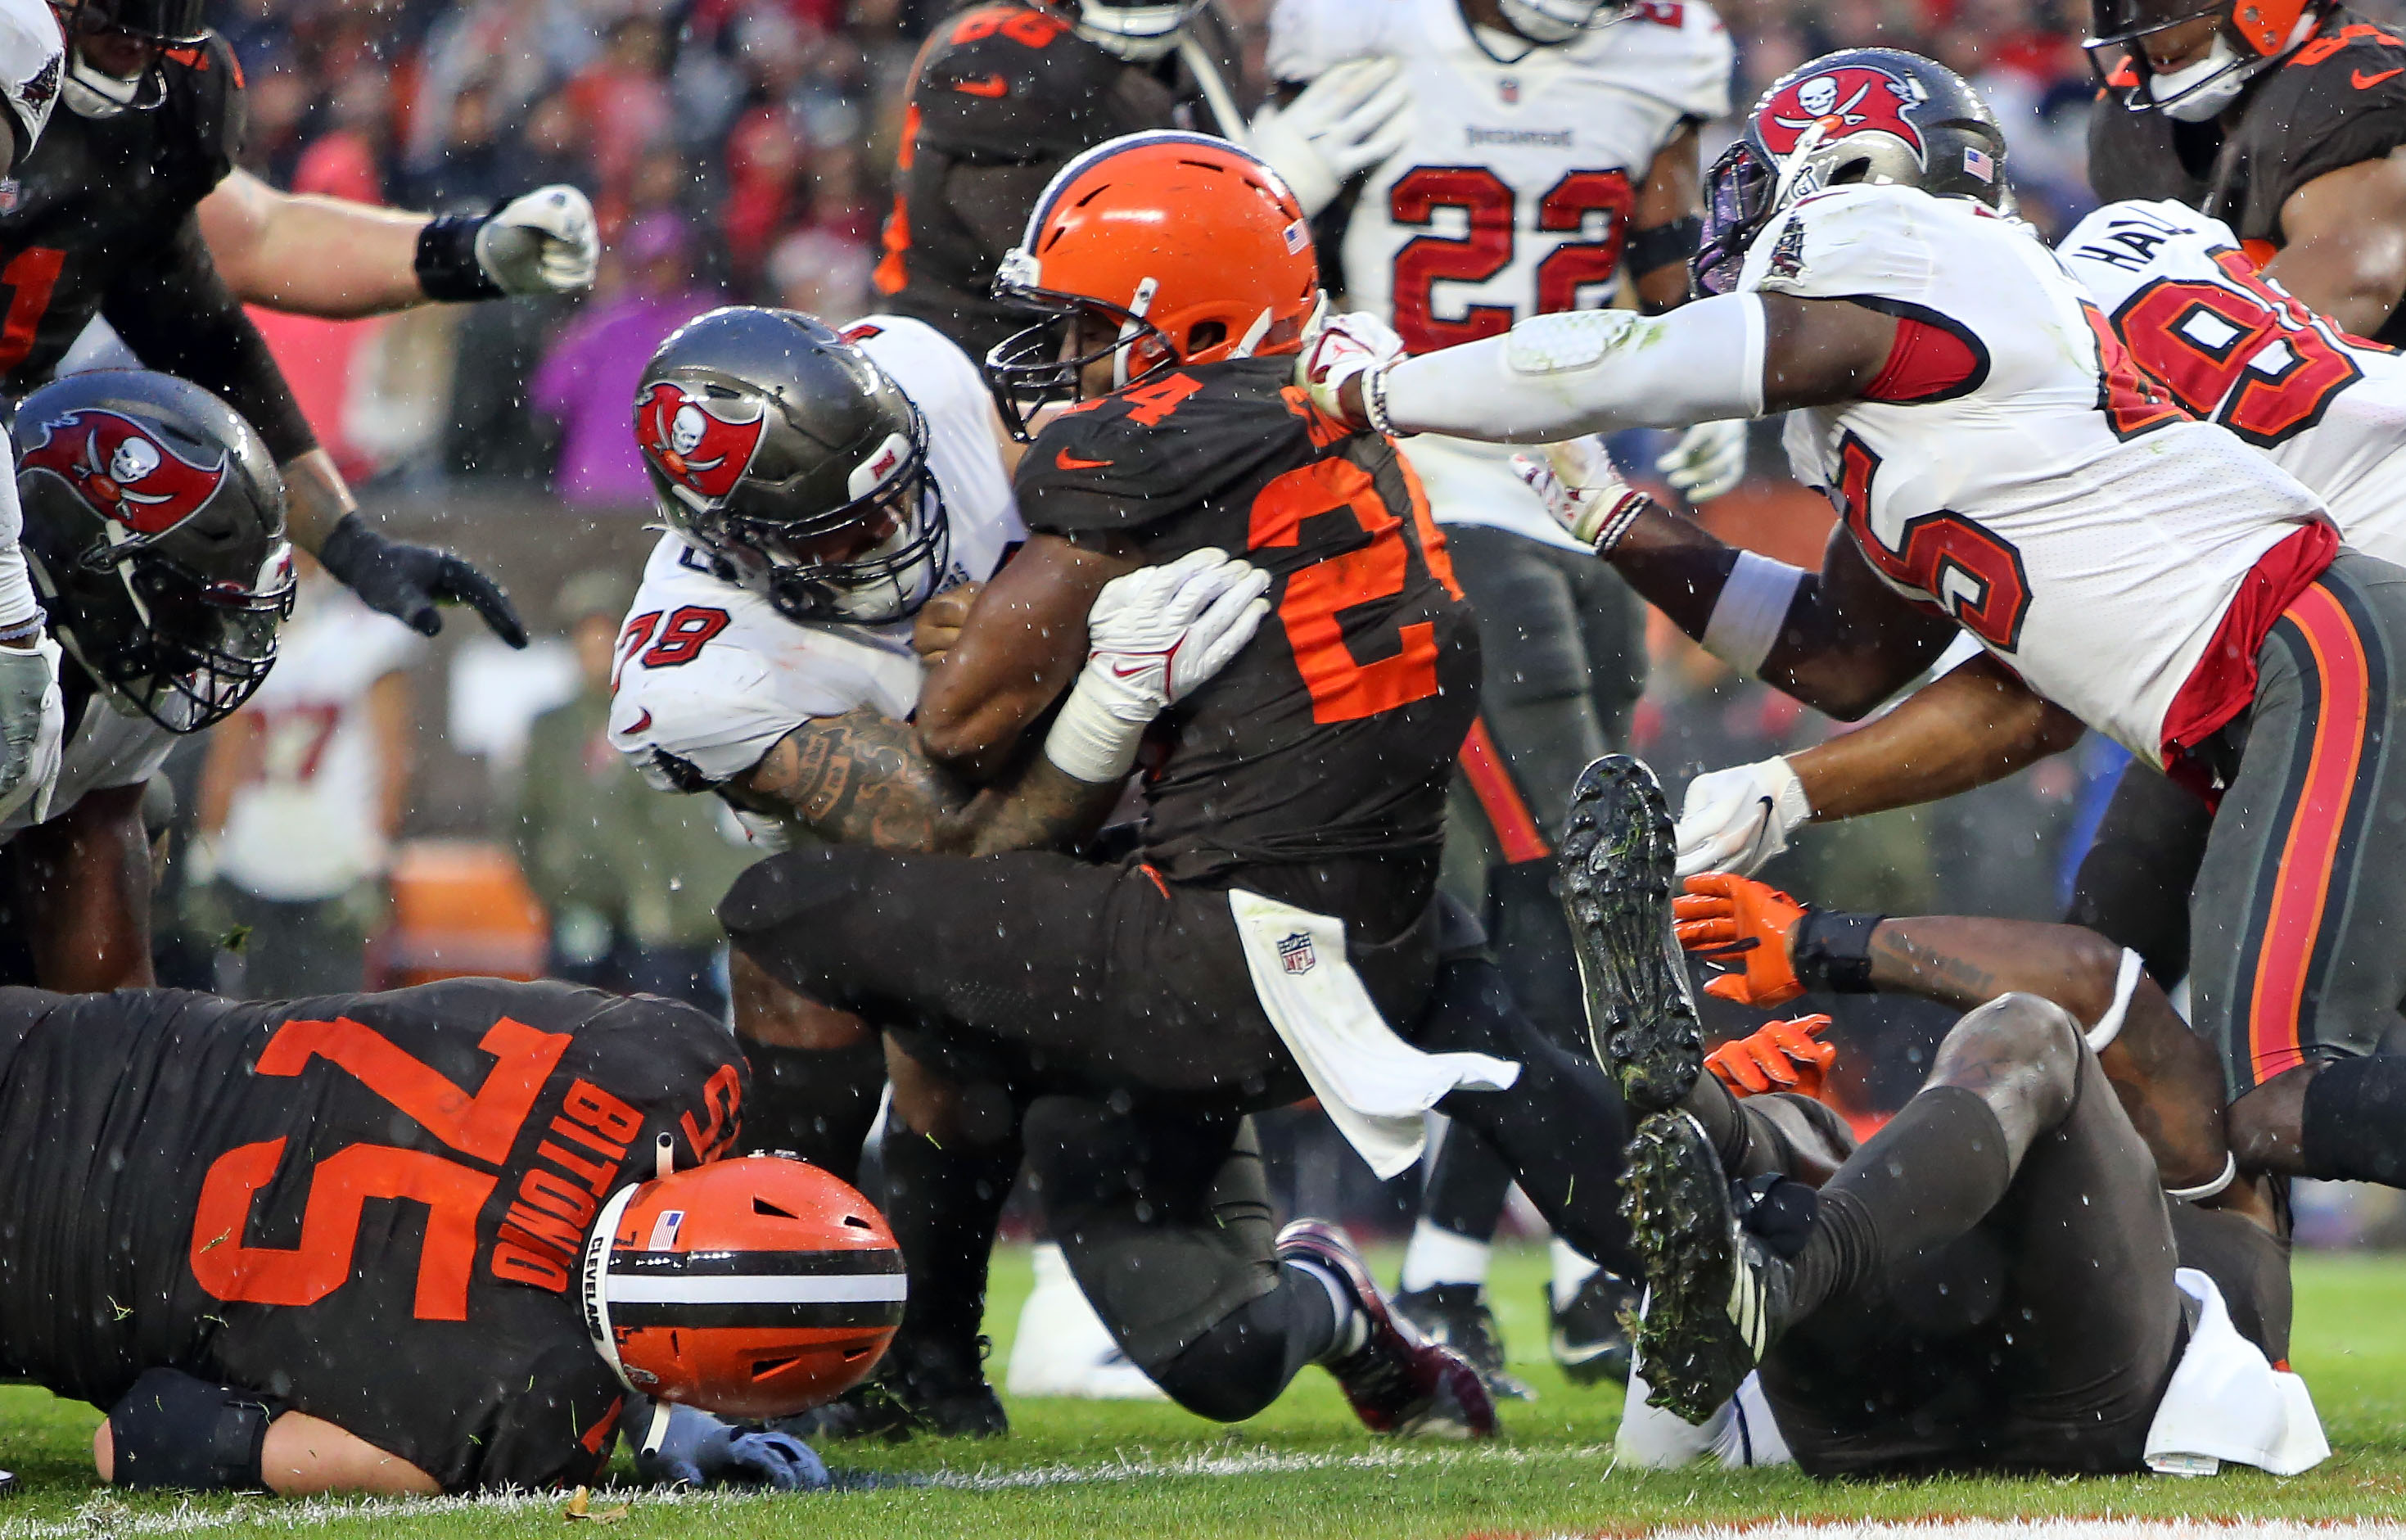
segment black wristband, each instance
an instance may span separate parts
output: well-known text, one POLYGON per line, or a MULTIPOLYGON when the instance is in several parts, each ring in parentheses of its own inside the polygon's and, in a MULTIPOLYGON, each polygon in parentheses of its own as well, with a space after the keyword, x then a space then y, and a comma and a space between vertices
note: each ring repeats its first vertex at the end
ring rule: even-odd
POLYGON ((1624 267, 1634 276, 1642 276, 1675 263, 1684 263, 1700 249, 1703 223, 1699 217, 1688 216, 1666 224, 1631 231, 1624 248, 1624 267))
POLYGON ((1808 990, 1840 994, 1873 994, 1869 945, 1874 930, 1885 915, 1808 910, 1795 925, 1790 941, 1790 954, 1795 979, 1808 990))
POLYGON ((443 302, 468 302, 501 297, 504 291, 485 273, 475 255, 476 236, 489 216, 454 215, 435 217, 422 228, 416 247, 414 269, 424 293, 432 300, 443 302))
POLYGON ((273 1398, 209 1382, 174 1369, 155 1368, 146 1371, 108 1412, 113 1458, 111 1482, 122 1488, 205 1491, 267 1491, 262 1469, 266 1429, 284 1406, 273 1398))

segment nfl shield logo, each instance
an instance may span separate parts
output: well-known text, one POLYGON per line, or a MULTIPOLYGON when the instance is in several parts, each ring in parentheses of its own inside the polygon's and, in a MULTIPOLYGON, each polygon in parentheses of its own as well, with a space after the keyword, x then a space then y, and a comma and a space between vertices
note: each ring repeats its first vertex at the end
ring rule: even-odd
POLYGON ((1300 975, 1309 972, 1316 965, 1316 952, 1312 939, 1307 934, 1297 931, 1277 941, 1277 950, 1285 972, 1290 975, 1300 975))
POLYGON ((1516 105, 1520 99, 1521 88, 1517 78, 1504 77, 1498 79, 1498 88, 1501 100, 1507 105, 1516 105))

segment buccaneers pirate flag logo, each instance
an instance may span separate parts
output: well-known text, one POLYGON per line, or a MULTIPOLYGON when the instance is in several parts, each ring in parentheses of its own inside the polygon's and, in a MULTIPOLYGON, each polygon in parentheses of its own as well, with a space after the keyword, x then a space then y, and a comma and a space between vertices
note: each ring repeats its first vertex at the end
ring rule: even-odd
POLYGON ((87 408, 44 424, 45 441, 23 457, 23 469, 46 471, 67 482, 91 506, 134 536, 163 535, 207 504, 226 479, 229 461, 222 451, 210 465, 187 460, 134 420, 109 411, 87 408))
POLYGON ((1778 93, 1759 115, 1759 127, 1768 149, 1783 157, 1791 152, 1807 131, 1819 124, 1824 144, 1861 133, 1885 133, 1901 140, 1919 158, 1926 158, 1924 140, 1904 113, 1924 100, 1915 83, 1869 65, 1847 65, 1809 76, 1778 93))
POLYGON ((707 502, 715 502, 728 497, 748 468, 763 436, 766 411, 759 403, 715 403, 674 383, 663 382, 653 384, 636 408, 636 431, 641 447, 657 469, 672 482, 707 502))

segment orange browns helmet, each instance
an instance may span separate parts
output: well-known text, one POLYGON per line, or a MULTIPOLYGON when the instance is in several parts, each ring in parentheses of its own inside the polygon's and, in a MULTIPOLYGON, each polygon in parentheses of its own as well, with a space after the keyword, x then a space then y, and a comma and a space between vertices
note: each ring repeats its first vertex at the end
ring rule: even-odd
POLYGON ((1025 413, 1044 402, 1080 399, 1080 374, 1088 365, 1111 357, 1114 391, 1175 367, 1295 351, 1320 298, 1317 263, 1308 220, 1290 188, 1266 162, 1221 138, 1175 131, 1154 131, 1110 140, 1069 162, 1050 182, 1030 214, 1022 243, 999 263, 994 293, 1044 318, 994 347, 986 361, 986 375, 1016 436, 1028 437, 1025 413), (1072 346, 1081 317, 1107 322, 1113 338, 1081 353, 1072 346))
POLYGON ((788 1156, 754 1155, 719 1161, 623 1189, 605 1205, 587 1241, 580 1286, 587 1326, 598 1350, 630 1391, 734 1418, 765 1419, 791 1415, 828 1401, 865 1378, 879 1361, 900 1321, 907 1293, 902 1255, 883 1216, 860 1194, 826 1171, 788 1156))

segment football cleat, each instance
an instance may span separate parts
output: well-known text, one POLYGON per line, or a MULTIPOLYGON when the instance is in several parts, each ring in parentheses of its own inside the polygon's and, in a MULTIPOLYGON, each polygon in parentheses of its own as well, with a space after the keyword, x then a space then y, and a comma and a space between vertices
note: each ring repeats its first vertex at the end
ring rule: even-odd
POLYGON ((1691 1424, 1701 1424, 1732 1397, 1790 1323, 1793 1269, 1740 1223, 1719 1156, 1697 1121, 1677 1110, 1646 1118, 1632 1140, 1621 1207, 1645 1267, 1646 1296, 1638 1317, 1635 1347, 1645 1364, 1649 1404, 1671 1410, 1691 1424))
MULTIPOLYGON (((981 1362, 961 1363, 958 1352, 932 1349, 906 1335, 899 1337, 873 1377, 828 1405, 798 1417, 770 1422, 771 1429, 808 1441, 880 1437, 898 1444, 917 1435, 980 1438, 1005 1436, 1009 1432, 1008 1419, 998 1396, 984 1378, 981 1362)), ((987 1338, 978 1337, 975 1345, 980 1360, 989 1346, 987 1338)))
POLYGON ((1639 1114, 1673 1108, 1692 1088, 1704 1064, 1702 1036, 1683 954, 1673 932, 1676 852, 1674 826, 1659 784, 1641 760, 1609 754, 1588 765, 1576 782, 1559 854, 1561 892, 1581 979, 1592 1050, 1639 1114))
POLYGON ((1447 1283, 1396 1294, 1389 1303, 1394 1313, 1426 1340, 1460 1353, 1479 1372, 1493 1399, 1536 1400, 1534 1390, 1506 1369, 1506 1354, 1497 1323, 1479 1284, 1447 1283))
POLYGON ((1373 1433, 1465 1439, 1493 1437, 1498 1430, 1493 1401, 1477 1369, 1459 1351, 1428 1342, 1390 1309, 1359 1253, 1337 1229, 1320 1221, 1297 1220, 1280 1232, 1275 1251, 1281 1261, 1306 1262, 1344 1282, 1366 1329, 1363 1345, 1345 1357, 1326 1364, 1361 1422, 1373 1433))
POLYGON ((1606 1269, 1591 1273, 1567 1306, 1554 1308, 1550 1288, 1544 1292, 1551 1321, 1550 1352, 1566 1378, 1581 1386, 1628 1380, 1634 1352, 1622 1313, 1635 1308, 1636 1289, 1606 1269))

